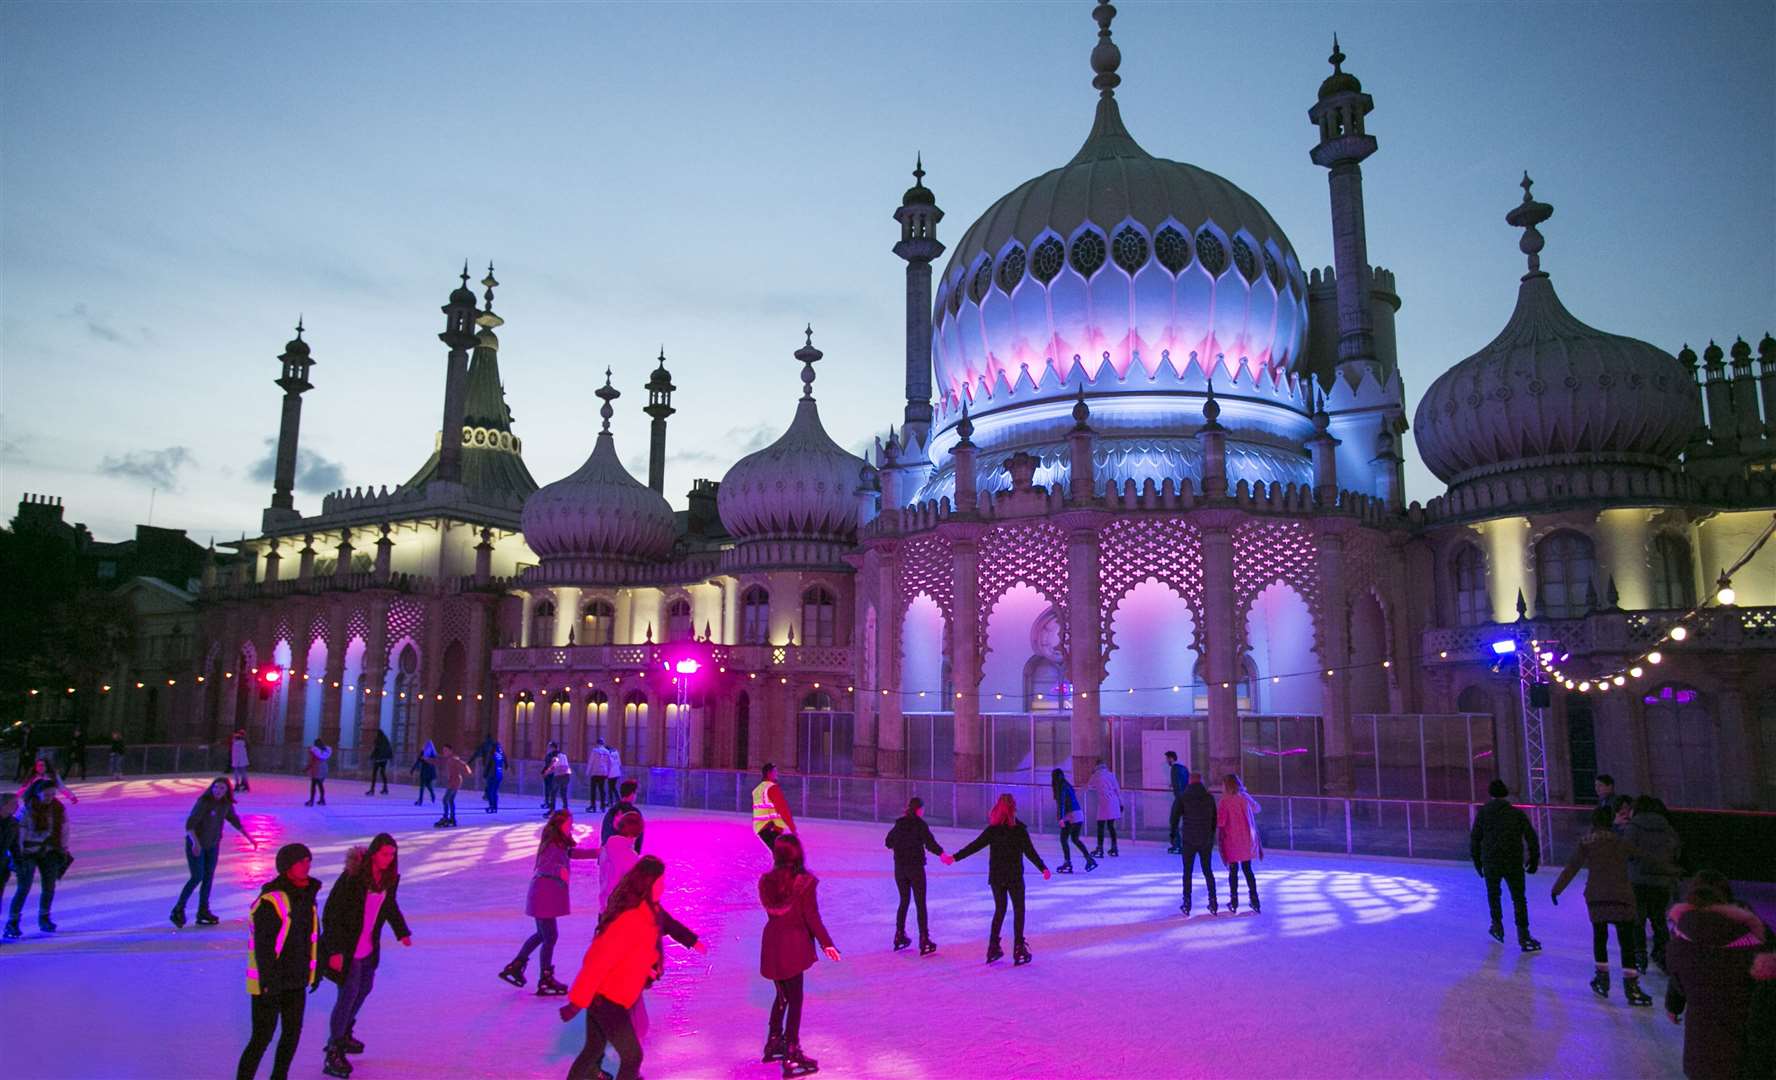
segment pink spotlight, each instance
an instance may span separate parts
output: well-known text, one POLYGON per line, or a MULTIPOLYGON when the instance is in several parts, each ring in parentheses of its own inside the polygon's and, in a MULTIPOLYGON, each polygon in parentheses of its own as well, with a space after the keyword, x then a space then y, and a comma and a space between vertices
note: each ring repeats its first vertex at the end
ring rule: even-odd
POLYGON ((697 660, 690 658, 686 658, 676 662, 674 669, 677 674, 684 675, 695 675, 700 669, 701 665, 697 660))

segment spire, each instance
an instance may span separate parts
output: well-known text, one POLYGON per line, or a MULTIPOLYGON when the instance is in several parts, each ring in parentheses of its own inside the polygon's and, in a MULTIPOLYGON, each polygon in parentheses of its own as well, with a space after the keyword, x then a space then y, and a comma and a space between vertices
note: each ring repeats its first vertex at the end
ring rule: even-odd
POLYGON ((1222 429, 1218 422, 1218 418, 1221 413, 1221 407, 1216 399, 1213 387, 1213 380, 1212 376, 1208 380, 1207 391, 1202 411, 1204 422, 1203 429, 1217 431, 1222 429))
POLYGON ((959 438, 958 447, 972 447, 971 437, 974 430, 974 425, 969 413, 968 403, 965 398, 962 403, 962 414, 956 428, 959 438))
POLYGON ((1094 71, 1093 87, 1099 90, 1102 99, 1114 98, 1114 91, 1121 81, 1118 71, 1121 60, 1120 50, 1112 40, 1111 24, 1117 12, 1116 8, 1108 2, 1100 2, 1094 8, 1092 16, 1099 28, 1098 41, 1091 53, 1091 65, 1094 71))
POLYGON ((1554 210, 1551 205, 1534 200, 1532 193, 1533 182, 1526 170, 1520 183, 1524 194, 1521 202, 1506 215, 1507 224, 1524 230, 1519 243, 1520 251, 1526 255, 1528 260, 1528 272, 1522 280, 1548 276, 1541 271, 1539 254, 1546 242, 1536 227, 1552 216, 1554 210))
POLYGON ((620 391, 616 390, 612 384, 612 369, 607 367, 605 385, 595 392, 595 396, 601 399, 603 403, 599 411, 602 421, 602 432, 606 433, 610 432, 610 422, 614 414, 612 402, 621 396, 620 391))
POLYGON ((1099 92, 1100 97, 1092 129, 1084 143, 1068 164, 1130 157, 1151 157, 1134 140, 1123 123, 1114 93, 1121 80, 1118 70, 1121 62, 1121 52, 1112 39, 1111 24, 1116 14, 1116 8, 1108 2, 1100 2, 1094 7, 1092 16, 1098 25, 1098 40, 1091 53, 1090 59, 1094 74, 1092 84, 1099 92))
POLYGON ((812 331, 810 322, 805 329, 805 345, 794 353, 794 357, 803 364, 801 378, 804 385, 803 398, 807 400, 813 400, 812 386, 815 380, 814 364, 823 357, 823 352, 812 345, 812 331))
POLYGON ((935 206, 935 194, 923 184, 923 178, 926 174, 922 166, 922 154, 916 153, 916 164, 912 174, 916 182, 903 195, 903 206, 935 206))
POLYGON ((1073 430, 1077 432, 1087 432, 1091 430, 1088 423, 1090 411, 1085 399, 1084 386, 1083 381, 1078 388, 1075 402, 1071 412, 1075 422, 1073 430))
POLYGON ((666 420, 676 412, 671 403, 672 392, 676 389, 665 366, 663 343, 659 351, 657 365, 645 386, 648 396, 648 403, 643 410, 651 417, 648 487, 663 495, 665 480, 666 442, 666 420))
POLYGON ((914 185, 905 191, 901 205, 892 214, 900 226, 900 237, 891 250, 906 262, 905 319, 905 404, 903 416, 910 439, 916 431, 922 441, 929 433, 932 420, 932 262, 944 252, 946 246, 937 239, 937 227, 945 215, 936 204, 934 193, 923 184, 922 153, 915 152, 914 185))
POLYGON ((483 297, 483 310, 476 320, 478 326, 490 330, 504 324, 504 320, 494 313, 493 307, 494 295, 493 290, 500 285, 494 275, 494 267, 490 260, 486 276, 480 281, 484 288, 483 297))

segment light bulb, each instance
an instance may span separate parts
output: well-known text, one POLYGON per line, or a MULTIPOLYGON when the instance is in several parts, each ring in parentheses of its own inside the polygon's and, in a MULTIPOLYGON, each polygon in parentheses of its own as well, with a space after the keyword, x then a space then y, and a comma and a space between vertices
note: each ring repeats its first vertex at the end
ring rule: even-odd
POLYGON ((1663 658, 1659 651, 1655 650, 1648 654, 1646 658, 1649 663, 1656 665, 1661 663, 1663 658))
POLYGON ((1630 668, 1628 674, 1632 677, 1637 679, 1643 676, 1645 670, 1641 667, 1637 665, 1630 668))
POLYGON ((1672 641, 1681 642, 1687 638, 1688 632, 1685 627, 1680 625, 1672 628, 1668 635, 1672 641))
POLYGON ((1578 685, 1579 692, 1584 693, 1589 692, 1590 687, 1591 685, 1589 681, 1581 681, 1578 685))
POLYGON ((1716 598, 1719 604, 1726 606, 1730 606, 1736 603, 1736 593, 1729 580, 1723 574, 1717 583, 1718 587, 1716 598))
POLYGON ((1612 678, 1611 682, 1618 687, 1625 685, 1626 680, 1624 676, 1619 674, 1612 678))

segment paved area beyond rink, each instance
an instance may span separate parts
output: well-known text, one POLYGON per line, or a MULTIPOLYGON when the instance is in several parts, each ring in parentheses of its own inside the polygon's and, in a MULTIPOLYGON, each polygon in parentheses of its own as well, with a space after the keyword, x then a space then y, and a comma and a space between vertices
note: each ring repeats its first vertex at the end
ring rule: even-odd
MULTIPOLYGON (((1592 996, 1589 924, 1577 889, 1559 909, 1547 903, 1552 870, 1531 882, 1532 918, 1547 951, 1530 957, 1488 939, 1482 882, 1466 864, 1275 854, 1258 865, 1263 915, 1207 917, 1199 879, 1196 917, 1179 916, 1179 861, 1154 844, 1127 845, 1092 874, 1028 879, 1033 965, 983 964, 990 907, 984 853, 954 867, 929 867, 935 956, 890 952, 895 900, 883 825, 810 821, 802 823, 826 921, 845 957, 810 971, 802 1042, 828 1077, 1407 1077, 1680 1076, 1681 1033, 1662 1013, 1592 996)), ((375 990, 359 1019, 355 1079, 563 1076, 584 1028, 559 1022, 555 1001, 511 988, 494 977, 531 927, 521 911, 541 816, 535 798, 509 798, 499 816, 484 815, 478 793, 463 792, 458 830, 433 830, 436 807, 415 808, 410 786, 371 799, 358 779, 332 779, 328 807, 304 808, 304 780, 259 776, 239 806, 260 850, 227 833, 215 890, 220 927, 174 929, 166 917, 185 875, 180 829, 204 778, 76 784, 82 802, 70 810, 76 863, 57 896, 58 935, 38 934, 28 905, 24 940, 0 946, 12 1032, 0 1050, 6 1076, 28 1078, 218 1077, 231 1074, 248 1032, 244 912, 280 844, 299 839, 316 851, 314 873, 331 886, 348 846, 386 829, 400 840, 401 899, 416 946, 386 948, 375 990)), ((758 1060, 771 992, 757 972, 761 915, 755 884, 768 859, 741 816, 647 808, 646 849, 668 862, 668 906, 710 942, 706 958, 669 945, 665 979, 647 996, 652 1019, 643 1072, 649 1078, 778 1076, 758 1060)), ((572 886, 575 913, 561 922, 558 974, 570 981, 595 923, 596 877, 581 863, 572 886)), ((292 1077, 319 1077, 332 983, 309 998, 307 1026, 292 1077)), ((940 828, 938 840, 952 850, 969 836, 940 828)), ((1045 860, 1058 849, 1054 836, 1037 837, 1045 860)), ((1655 970, 1646 987, 1658 999, 1665 983, 1655 970)))

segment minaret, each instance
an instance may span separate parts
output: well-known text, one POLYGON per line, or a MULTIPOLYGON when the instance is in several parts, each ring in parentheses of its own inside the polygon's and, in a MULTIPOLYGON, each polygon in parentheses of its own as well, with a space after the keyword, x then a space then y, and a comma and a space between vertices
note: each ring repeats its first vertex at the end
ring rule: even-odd
POLYGON ((946 248, 936 237, 936 227, 945 215, 935 202, 934 194, 923 185, 922 156, 916 156, 915 184, 904 193, 902 205, 892 215, 901 225, 901 238, 892 251, 906 262, 906 399, 904 421, 907 444, 923 446, 928 440, 932 419, 932 263, 946 248))
POLYGON ((463 423, 466 403, 468 352, 476 343, 476 298, 468 286, 469 276, 466 260, 461 275, 461 285, 451 293, 448 302, 440 309, 447 317, 446 329, 438 336, 449 350, 436 482, 458 485, 463 481, 461 464, 463 423))
POLYGON ((648 486, 657 493, 663 495, 666 446, 667 420, 675 411, 671 404, 671 394, 676 389, 666 368, 662 345, 656 367, 645 387, 648 393, 648 403, 644 410, 652 419, 649 459, 648 486))
POLYGON ((1361 168, 1361 162, 1377 150, 1377 140, 1365 133, 1364 118, 1373 109, 1373 102, 1356 77, 1342 71, 1344 58, 1335 35, 1330 59, 1335 71, 1320 86, 1317 103, 1309 110, 1310 119, 1318 126, 1321 138, 1310 154, 1314 163, 1329 170, 1337 296, 1339 340, 1337 357, 1340 369, 1349 364, 1361 364, 1379 377, 1369 299, 1371 271, 1367 255, 1361 168))
POLYGON ((289 341, 279 359, 282 365, 282 374, 274 383, 285 391, 275 460, 274 489, 270 505, 263 513, 262 528, 269 533, 278 525, 300 519, 293 506, 293 491, 296 474, 302 395, 313 387, 308 375, 313 363, 309 346, 302 338, 304 329, 300 317, 294 338, 289 341))

